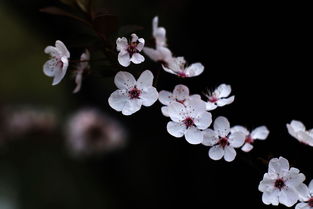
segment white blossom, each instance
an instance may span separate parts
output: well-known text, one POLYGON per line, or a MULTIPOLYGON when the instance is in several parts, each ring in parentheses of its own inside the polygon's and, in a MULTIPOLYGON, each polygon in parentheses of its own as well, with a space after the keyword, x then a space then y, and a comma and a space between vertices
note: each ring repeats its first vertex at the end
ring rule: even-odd
POLYGON ((301 202, 296 205, 295 209, 312 209, 313 207, 313 180, 310 181, 312 182, 310 182, 308 187, 304 193, 305 195, 300 200, 301 202))
POLYGON ((202 144, 206 146, 212 146, 209 150, 209 157, 214 160, 219 160, 223 158, 224 156, 225 161, 230 162, 234 160, 236 156, 236 150, 233 148, 237 148, 243 145, 245 139, 245 135, 244 134, 240 132, 236 132, 232 133, 230 131, 230 126, 229 122, 226 117, 221 116, 217 118, 216 118, 213 126, 214 130, 210 129, 207 129, 203 131, 203 140, 202 144))
POLYGON ((178 76, 184 78, 190 77, 194 77, 200 75, 204 70, 204 66, 200 63, 196 63, 189 65, 191 66, 186 66, 186 59, 185 61, 184 57, 174 57, 167 61, 167 63, 162 65, 163 68, 166 72, 177 75, 178 76))
POLYGON ((159 101, 164 105, 166 105, 161 108, 161 110, 164 116, 169 117, 168 109, 168 105, 172 104, 173 103, 178 102, 182 104, 185 104, 185 102, 191 99, 196 99, 201 100, 201 96, 199 95, 189 95, 189 90, 187 86, 183 85, 179 84, 181 85, 176 85, 173 91, 173 93, 168 91, 163 90, 159 92, 159 101))
POLYGON ((118 88, 118 90, 114 91, 109 98, 109 105, 117 111, 121 111, 123 115, 130 115, 140 110, 141 106, 150 106, 156 102, 158 98, 158 93, 156 89, 152 85, 153 79, 153 75, 150 70, 145 70, 140 76, 137 81, 135 79, 133 75, 125 71, 121 71, 117 73, 114 79, 115 84, 118 88))
POLYGON ((306 185, 302 183, 305 179, 305 177, 297 168, 289 167, 289 163, 288 160, 282 157, 274 158, 270 160, 269 164, 268 173, 264 173, 263 179, 260 183, 258 187, 259 191, 263 192, 262 196, 262 200, 264 204, 269 205, 271 204, 276 206, 280 203, 288 207, 293 206, 298 200, 303 198, 306 195, 307 189, 306 185))
POLYGON ((231 133, 240 132, 244 134, 245 136, 245 142, 241 149, 242 151, 247 152, 251 151, 253 148, 253 144, 255 140, 264 140, 268 137, 269 131, 266 126, 260 126, 256 128, 250 133, 245 127, 241 126, 235 126, 231 128, 231 133))
POLYGON ((309 130, 306 130, 306 128, 302 122, 301 121, 293 120, 292 120, 290 124, 287 124, 288 133, 302 143, 307 144, 305 145, 313 146, 313 129, 309 130))
POLYGON ((84 72, 90 68, 89 64, 90 56, 89 50, 86 49, 84 53, 83 52, 80 58, 80 62, 76 68, 75 75, 75 80, 76 86, 74 90, 73 89, 73 93, 76 93, 80 91, 82 82, 83 74, 84 72))
POLYGON ((143 52, 151 59, 156 62, 160 62, 167 63, 172 57, 172 52, 167 48, 166 31, 164 27, 158 27, 158 18, 157 16, 153 18, 152 25, 153 36, 155 41, 155 50, 154 48, 146 47, 143 48, 143 52))
POLYGON ((231 85, 221 84, 212 92, 208 91, 208 93, 204 95, 206 96, 208 100, 207 99, 206 107, 208 111, 216 109, 217 107, 221 107, 232 103, 234 100, 235 96, 229 96, 231 92, 231 85))
POLYGON ((207 129, 212 122, 212 118, 211 114, 205 110, 205 104, 203 101, 196 99, 191 99, 182 104, 178 102, 173 103, 168 106, 168 113, 172 121, 168 122, 167 127, 167 131, 173 136, 179 138, 184 136, 188 143, 193 144, 200 144, 203 139, 203 135, 201 130, 207 129))
POLYGON ((66 136, 67 136, 66 141, 67 146, 73 155, 79 156, 84 155, 88 155, 107 152, 112 151, 121 147, 125 144, 126 138, 126 133, 123 127, 117 121, 113 119, 101 112, 95 109, 82 109, 77 112, 72 116, 69 119, 67 123, 66 136))
POLYGON ((67 71, 67 70, 69 63, 68 59, 70 58, 70 53, 62 41, 57 40, 55 43, 55 47, 53 46, 47 46, 44 51, 45 53, 50 55, 52 57, 44 64, 43 69, 44 74, 49 77, 53 77, 53 81, 52 85, 57 85, 64 77, 67 71))
POLYGON ((145 42, 146 41, 142 38, 138 38, 139 37, 135 34, 131 34, 131 38, 130 42, 124 37, 116 39, 116 43, 117 47, 116 48, 119 52, 118 56, 118 60, 121 65, 127 68, 130 64, 130 62, 134 62, 132 63, 137 64, 143 63, 145 59, 139 52, 141 52, 144 46, 145 42))

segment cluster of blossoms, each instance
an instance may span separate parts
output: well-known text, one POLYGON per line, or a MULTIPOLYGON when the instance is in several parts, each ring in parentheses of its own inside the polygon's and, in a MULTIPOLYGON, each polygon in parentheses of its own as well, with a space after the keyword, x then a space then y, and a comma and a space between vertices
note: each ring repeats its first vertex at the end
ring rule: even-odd
MULTIPOLYGON (((227 118, 222 116, 216 117, 213 123, 211 111, 234 102, 235 96, 231 94, 231 85, 221 84, 214 91, 209 90, 203 95, 205 99, 198 94, 190 94, 190 90, 186 85, 180 84, 176 85, 173 91, 163 90, 159 91, 153 86, 154 74, 149 70, 144 70, 137 79, 128 71, 118 71, 114 78, 114 83, 117 88, 108 99, 110 107, 126 116, 132 115, 140 110, 142 106, 149 107, 158 101, 162 104, 161 111, 164 116, 169 118, 166 128, 169 134, 177 138, 184 137, 189 144, 209 146, 208 156, 214 160, 223 159, 229 163, 236 158, 236 147, 247 153, 251 151, 256 140, 264 140, 269 136, 269 131, 266 126, 260 126, 250 131, 246 128, 238 125, 231 127, 227 118)), ((159 63, 164 71, 182 78, 188 78, 201 75, 205 67, 200 63, 194 63, 189 65, 183 56, 175 56, 168 47, 165 27, 159 27, 159 17, 154 17, 152 21, 152 33, 155 43, 153 47, 145 47, 145 40, 132 33, 129 40, 125 37, 116 38, 116 58, 119 64, 125 69, 132 64, 141 64, 146 60, 141 51, 153 61, 159 63)), ((298 201, 302 201, 295 208, 300 209, 306 209, 313 208, 313 182, 308 187, 303 183, 305 177, 298 169, 289 167, 288 161, 283 157, 272 159, 269 163, 269 168, 259 186, 259 190, 263 192, 262 201, 266 204, 278 205, 280 203, 290 207, 298 201)), ((94 112, 88 111, 74 117, 69 124, 69 143, 81 152, 85 152, 84 147, 91 147, 88 143, 91 137, 97 141, 107 132, 105 122, 94 112)), ((44 64, 44 74, 54 79, 52 85, 58 84, 64 77, 70 62, 70 54, 65 45, 60 41, 56 41, 55 46, 48 46, 44 52, 51 55, 51 59, 44 64)), ((301 142, 313 147, 313 131, 305 129, 304 125, 298 121, 292 121, 287 127, 290 134, 301 142)), ((74 72, 76 87, 73 92, 75 93, 80 90, 84 72, 89 69, 90 54, 87 49, 81 56, 80 60, 76 66, 74 72)), ((109 143, 99 140, 99 144, 94 142, 92 149, 101 149, 103 143, 109 143)))

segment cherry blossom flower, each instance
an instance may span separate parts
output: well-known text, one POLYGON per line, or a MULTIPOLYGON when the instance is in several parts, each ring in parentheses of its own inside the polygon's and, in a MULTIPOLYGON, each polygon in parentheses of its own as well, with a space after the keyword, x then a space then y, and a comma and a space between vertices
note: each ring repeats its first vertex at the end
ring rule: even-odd
POLYGON ((158 93, 156 89, 152 85, 153 79, 153 75, 150 70, 145 70, 140 76, 137 81, 135 79, 132 74, 124 71, 121 71, 117 73, 114 80, 115 84, 118 88, 118 90, 114 91, 109 98, 109 105, 117 111, 121 111, 123 115, 130 115, 136 112, 140 109, 142 105, 147 107, 150 106, 156 102, 158 98, 158 93))
POLYGON ((305 145, 313 146, 313 129, 309 130, 306 130, 306 128, 302 122, 301 121, 293 120, 292 120, 290 124, 287 124, 287 127, 289 134, 295 138, 302 143, 307 144, 305 145))
POLYGON ((81 156, 102 153, 113 151, 124 146, 126 141, 126 131, 119 123, 103 113, 95 109, 82 109, 69 118, 67 122, 66 137, 66 144, 69 149, 74 156, 81 156))
POLYGON ((173 103, 168 106, 168 113, 172 121, 168 122, 167 127, 167 131, 173 136, 179 138, 184 136, 188 143, 193 144, 200 144, 203 139, 203 135, 201 130, 207 129, 212 122, 212 118, 211 114, 205 110, 205 103, 196 99, 187 100, 184 104, 177 102, 173 103))
POLYGON ((44 64, 43 69, 44 74, 49 77, 53 77, 53 81, 52 85, 57 85, 64 77, 67 71, 67 70, 69 63, 68 58, 69 60, 70 54, 70 53, 62 41, 57 40, 55 43, 55 47, 53 46, 47 46, 44 51, 46 54, 50 54, 51 58, 44 64))
POLYGON ((189 66, 186 66, 186 62, 184 58, 185 57, 175 57, 171 59, 164 65, 162 65, 163 68, 166 72, 177 75, 178 76, 184 78, 190 77, 194 77, 200 75, 204 70, 204 66, 200 63, 195 63, 189 66))
POLYGON ((164 27, 158 27, 158 18, 157 16, 153 18, 152 25, 153 35, 155 42, 155 49, 153 48, 145 47, 143 48, 143 52, 151 59, 156 62, 168 63, 167 62, 172 58, 172 53, 167 47, 166 35, 166 31, 164 27))
POLYGON ((266 126, 260 126, 256 128, 250 133, 245 127, 241 126, 235 126, 231 128, 231 133, 240 132, 244 134, 245 136, 245 142, 241 149, 242 151, 247 152, 251 151, 253 148, 253 144, 255 140, 264 140, 268 137, 269 131, 266 126))
POLYGON ((189 90, 187 86, 183 85, 179 84, 181 85, 176 85, 172 93, 168 91, 163 90, 159 92, 159 100, 163 105, 167 105, 161 108, 161 110, 164 116, 169 117, 168 109, 168 105, 172 104, 173 103, 178 102, 182 104, 185 104, 186 101, 192 99, 196 99, 201 100, 201 96, 199 95, 189 95, 189 90))
POLYGON ((217 118, 216 118, 213 126, 214 130, 210 129, 204 130, 203 133, 203 140, 202 144, 206 146, 212 146, 209 150, 209 157, 214 160, 219 160, 223 158, 223 156, 225 161, 230 162, 234 160, 236 156, 236 152, 234 148, 237 148, 243 145, 245 139, 245 135, 244 134, 240 132, 236 132, 232 133, 230 131, 230 126, 229 122, 226 117, 221 116, 217 118))
POLYGON ((134 64, 138 64, 142 63, 145 59, 139 52, 141 52, 144 46, 145 42, 146 41, 142 38, 138 38, 137 34, 131 34, 131 40, 129 44, 128 41, 125 37, 119 38, 115 41, 117 46, 116 48, 119 52, 118 56, 118 60, 121 65, 125 67, 128 67, 132 61, 134 64))
POLYGON ((208 93, 204 95, 208 98, 206 105, 208 111, 216 109, 217 107, 221 107, 232 103, 234 100, 235 96, 233 96, 229 97, 229 96, 231 92, 231 85, 221 84, 212 92, 208 91, 208 93))
POLYGON ((76 86, 74 90, 73 89, 73 93, 76 93, 80 91, 82 82, 83 74, 84 72, 90 68, 89 62, 90 58, 90 55, 89 50, 86 49, 84 53, 83 52, 80 58, 80 62, 81 61, 78 65, 75 72, 75 80, 76 86))
POLYGON ((301 202, 296 205, 295 209, 312 209, 313 207, 313 180, 310 181, 312 182, 310 182, 307 190, 306 191, 305 196, 301 199, 300 200, 301 202))
POLYGON ((289 167, 289 163, 288 160, 282 157, 274 158, 270 160, 269 164, 268 173, 264 173, 263 179, 260 183, 258 187, 259 191, 263 192, 262 196, 262 200, 264 204, 269 205, 271 204, 276 206, 280 203, 288 207, 293 206, 299 199, 304 197, 306 193, 307 189, 306 185, 302 183, 305 179, 305 177, 297 168, 289 167))

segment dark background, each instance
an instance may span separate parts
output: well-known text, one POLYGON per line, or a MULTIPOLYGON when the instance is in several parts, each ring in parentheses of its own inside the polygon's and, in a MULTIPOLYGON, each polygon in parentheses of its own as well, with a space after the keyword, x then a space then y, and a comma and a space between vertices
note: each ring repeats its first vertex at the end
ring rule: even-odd
MULTIPOLYGON (((220 115, 226 116, 233 125, 243 125, 250 129, 265 124, 270 130, 269 138, 265 142, 257 141, 251 153, 244 153, 239 150, 235 162, 213 161, 207 155, 208 147, 190 145, 183 138, 175 139, 166 132, 166 124, 169 120, 161 115, 159 102, 148 108, 143 108, 134 115, 127 117, 112 110, 107 103, 107 98, 114 89, 113 77, 102 78, 98 75, 90 75, 84 80, 82 91, 76 95, 71 94, 73 83, 67 78, 59 85, 54 87, 50 86, 51 80, 42 74, 42 65, 48 57, 43 54, 44 47, 59 39, 66 43, 75 43, 80 40, 81 25, 65 17, 52 16, 38 12, 39 8, 60 4, 55 1, 34 0, 30 1, 4 1, 0 5, 7 16, 1 23, 3 36, 0 44, 6 49, 0 51, 6 65, 2 69, 0 105, 18 104, 47 105, 58 110, 61 115, 67 115, 86 105, 92 105, 100 108, 122 122, 127 127, 130 134, 128 146, 121 151, 99 157, 76 160, 69 157, 63 146, 62 137, 58 135, 43 138, 39 136, 10 143, 0 149, 0 194, 8 195, 14 203, 12 209, 22 208, 29 209, 111 209, 132 208, 136 209, 185 208, 234 208, 238 207, 253 208, 285 208, 284 206, 274 207, 264 205, 257 187, 267 169, 267 165, 263 162, 274 157, 284 156, 307 177, 306 184, 313 178, 311 162, 313 155, 313 148, 299 143, 287 134, 286 123, 294 119, 302 120, 309 128, 313 127, 311 91, 312 79, 309 73, 312 68, 312 34, 310 27, 308 5, 260 3, 249 4, 207 3, 187 0, 181 1, 146 1, 142 0, 126 1, 98 1, 99 7, 104 6, 119 16, 120 25, 133 24, 142 25, 146 29, 137 33, 147 38, 151 32, 151 20, 157 14, 160 19, 160 25, 166 27, 169 47, 176 55, 184 56, 190 63, 201 62, 206 66, 205 71, 201 76, 189 79, 179 79, 162 71, 157 86, 158 90, 172 90, 179 82, 188 85, 192 93, 200 93, 206 88, 213 89, 221 83, 231 84, 236 98, 233 104, 212 112, 214 118, 220 115), (31 67, 28 62, 20 61, 33 54, 39 55, 32 58, 31 67), (21 43, 15 47, 5 45, 8 41, 21 43), (18 25, 19 29, 11 29, 12 21, 18 25), (29 42, 25 34, 34 41, 29 42)), ((155 74, 159 65, 145 63, 155 74)))

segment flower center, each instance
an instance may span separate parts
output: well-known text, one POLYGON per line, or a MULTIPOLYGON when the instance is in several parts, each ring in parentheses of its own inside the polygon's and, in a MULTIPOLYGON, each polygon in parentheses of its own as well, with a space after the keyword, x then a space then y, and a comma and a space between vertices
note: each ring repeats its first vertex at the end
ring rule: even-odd
POLYGON ((194 125, 194 122, 192 118, 188 117, 183 121, 186 127, 187 128, 188 128, 194 125))
POLYGON ((224 148, 225 146, 229 145, 228 138, 226 137, 221 137, 219 140, 218 144, 224 148))
POLYGON ((128 92, 130 99, 140 99, 141 91, 135 87, 128 92))
POLYGON ((183 72, 179 72, 177 75, 182 78, 186 78, 188 76, 183 72))
POLYGON ((313 207, 313 197, 311 197, 308 202, 308 204, 312 209, 313 207))
POLYGON ((276 180, 275 183, 275 187, 279 189, 280 191, 285 185, 284 180, 281 178, 280 178, 276 180))
POLYGON ((128 47, 127 50, 131 57, 134 53, 137 53, 138 51, 138 49, 136 48, 138 44, 137 42, 131 42, 128 47))
POLYGON ((252 144, 254 141, 254 139, 249 135, 248 135, 245 140, 246 143, 248 143, 252 144))
POLYGON ((218 101, 218 98, 216 96, 213 96, 209 97, 208 101, 212 103, 214 103, 218 101))
POLYGON ((180 103, 184 105, 185 99, 184 100, 180 100, 176 99, 176 102, 180 103))

